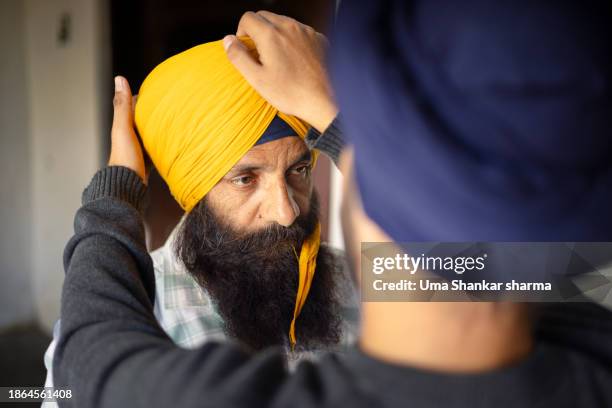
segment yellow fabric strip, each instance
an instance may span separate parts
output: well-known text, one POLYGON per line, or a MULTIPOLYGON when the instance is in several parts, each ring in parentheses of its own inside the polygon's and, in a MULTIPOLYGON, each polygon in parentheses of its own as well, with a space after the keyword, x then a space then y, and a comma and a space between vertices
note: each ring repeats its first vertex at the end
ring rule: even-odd
POLYGON ((295 333, 295 327, 296 321, 306 301, 314 277, 316 266, 316 260, 320 244, 320 234, 321 228, 318 222, 315 229, 311 235, 303 242, 298 261, 299 265, 299 281, 293 317, 290 327, 289 334, 289 338, 292 351, 297 341, 295 333))

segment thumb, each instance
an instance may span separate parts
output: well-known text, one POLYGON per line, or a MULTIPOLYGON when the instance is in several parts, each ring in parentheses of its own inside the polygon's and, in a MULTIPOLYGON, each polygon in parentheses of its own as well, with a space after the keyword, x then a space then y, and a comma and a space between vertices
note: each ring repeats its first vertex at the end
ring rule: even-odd
POLYGON ((251 85, 255 88, 255 84, 259 82, 259 77, 262 70, 263 69, 261 65, 253 56, 241 41, 234 35, 226 35, 223 40, 223 45, 229 60, 251 85))
POLYGON ((131 91, 127 81, 124 77, 118 76, 115 79, 115 94, 113 100, 114 112, 111 133, 111 150, 108 164, 111 166, 124 166, 129 168, 136 172, 142 179, 145 184, 147 183, 147 175, 143 158, 143 152, 135 132, 133 125, 133 104, 131 91))
POLYGON ((117 76, 115 79, 115 92, 113 100, 114 113, 113 114, 112 133, 113 139, 122 135, 129 134, 132 127, 132 119, 133 115, 132 106, 132 94, 127 80, 121 76, 117 76))

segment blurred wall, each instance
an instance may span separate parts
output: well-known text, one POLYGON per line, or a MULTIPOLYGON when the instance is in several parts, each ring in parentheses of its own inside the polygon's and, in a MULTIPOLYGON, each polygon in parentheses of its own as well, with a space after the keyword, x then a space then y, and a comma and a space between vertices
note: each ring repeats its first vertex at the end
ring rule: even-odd
POLYGON ((103 0, 0 0, 0 42, 3 53, 0 68, 0 133, 1 137, 0 164, 2 185, 0 220, 2 228, 0 250, 0 328, 36 319, 44 328, 50 329, 59 315, 61 288, 63 280, 62 251, 71 234, 74 214, 79 205, 83 188, 102 163, 102 147, 109 133, 106 118, 112 104, 112 78, 110 74, 110 40, 108 18, 108 4, 103 0))
POLYGON ((28 117, 26 68, 25 11, 23 0, 0 0, 0 46, 3 56, 0 60, 0 183, 2 190, 0 197, 0 225, 2 229, 0 244, 0 328, 34 319, 35 313, 33 305, 31 263, 32 249, 31 194, 30 143, 28 129, 28 117))
MULTIPOLYGON (((40 324, 49 329, 59 314, 59 302, 63 277, 62 250, 72 233, 73 217, 79 206, 82 191, 101 163, 101 154, 104 106, 112 101, 101 96, 103 73, 109 64, 109 57, 105 54, 105 13, 100 0, 26 0, 25 14, 27 60, 29 89, 29 120, 32 172, 31 208, 32 236, 32 280, 36 311, 40 324)), ((106 88, 112 88, 112 84, 107 84, 106 88)))
POLYGON ((343 250, 345 249, 340 215, 342 194, 342 175, 339 170, 335 165, 331 165, 330 182, 330 191, 329 214, 329 228, 328 243, 333 247, 343 250))

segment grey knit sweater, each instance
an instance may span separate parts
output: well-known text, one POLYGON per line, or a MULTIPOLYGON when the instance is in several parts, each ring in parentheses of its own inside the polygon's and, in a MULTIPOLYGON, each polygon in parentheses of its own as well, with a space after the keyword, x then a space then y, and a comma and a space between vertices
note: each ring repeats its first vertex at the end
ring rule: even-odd
POLYGON ((410 367, 393 365, 374 359, 357 350, 342 356, 330 354, 317 364, 304 361, 292 375, 287 372, 281 350, 270 349, 255 355, 248 354, 235 344, 208 343, 196 350, 180 349, 166 335, 153 316, 154 276, 152 262, 146 250, 141 211, 146 187, 135 173, 125 167, 107 167, 97 173, 83 194, 83 205, 75 216, 75 234, 67 245, 64 256, 66 275, 62 294, 61 331, 53 366, 56 389, 71 389, 73 398, 59 401, 61 407, 153 408, 212 407, 493 407, 612 407, 612 318, 610 312, 592 304, 549 305, 544 307, 536 329, 536 348, 526 359, 514 366, 488 373, 471 375, 455 375, 429 372, 410 367))

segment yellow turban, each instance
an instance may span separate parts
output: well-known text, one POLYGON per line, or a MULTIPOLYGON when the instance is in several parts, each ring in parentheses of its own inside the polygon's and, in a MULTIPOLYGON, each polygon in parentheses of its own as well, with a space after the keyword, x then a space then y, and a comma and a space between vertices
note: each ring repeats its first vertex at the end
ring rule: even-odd
MULTIPOLYGON (((280 113, 253 89, 231 63, 227 57, 221 41, 215 41, 191 48, 164 61, 149 74, 140 88, 135 111, 135 121, 145 149, 176 200, 186 212, 190 211, 256 143, 276 116, 281 117, 301 138, 305 136, 308 126, 298 118, 280 113)), ((295 308, 289 336, 292 347, 295 343, 295 322, 304 304, 313 278, 320 239, 320 226, 305 241, 298 257, 300 278, 295 308)), ((245 36, 241 40, 256 55, 253 42, 245 36)))

